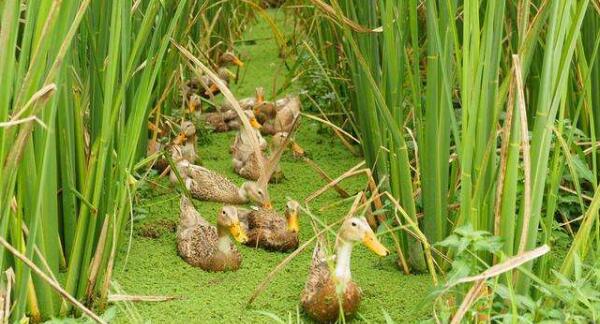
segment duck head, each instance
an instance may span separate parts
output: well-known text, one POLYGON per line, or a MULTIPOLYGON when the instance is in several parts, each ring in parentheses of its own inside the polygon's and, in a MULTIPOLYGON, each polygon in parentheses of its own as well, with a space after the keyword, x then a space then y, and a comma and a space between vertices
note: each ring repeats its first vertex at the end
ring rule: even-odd
POLYGON ((242 67, 244 66, 244 64, 232 50, 228 50, 222 54, 220 58, 220 61, 221 65, 229 64, 233 64, 237 66, 242 67))
POLYGON ((218 227, 228 230, 230 235, 237 241, 241 243, 245 243, 248 239, 246 234, 240 225, 240 222, 238 216, 238 211, 236 207, 230 206, 224 206, 219 214, 217 218, 217 223, 218 227))
POLYGON ((262 126, 258 121, 253 111, 251 110, 244 110, 244 114, 245 114, 249 121, 251 126, 256 129, 260 129, 262 126))
POLYGON ((256 182, 248 181, 243 183, 240 189, 240 195, 244 198, 256 203, 260 203, 263 208, 272 209, 272 206, 268 192, 265 188, 261 188, 256 182))
POLYGON ((285 215, 287 220, 288 230, 292 232, 297 233, 299 232, 299 208, 300 206, 298 202, 294 200, 289 200, 286 205, 285 215))
POLYGON ((355 243, 360 242, 376 254, 380 256, 385 256, 389 255, 389 250, 379 241, 364 217, 352 217, 345 220, 338 233, 338 239, 344 242, 355 243))
POLYGON ((183 120, 181 124, 180 129, 180 133, 179 133, 174 141, 175 144, 178 145, 182 144, 188 140, 194 137, 196 133, 196 129, 194 125, 191 121, 187 121, 183 120))

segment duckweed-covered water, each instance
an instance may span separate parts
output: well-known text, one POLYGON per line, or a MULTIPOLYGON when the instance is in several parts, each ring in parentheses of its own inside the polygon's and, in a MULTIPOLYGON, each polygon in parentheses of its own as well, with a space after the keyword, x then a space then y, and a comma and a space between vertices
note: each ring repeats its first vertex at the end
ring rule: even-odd
MULTIPOLYGON (((299 309, 298 303, 308 272, 313 246, 309 247, 282 270, 250 308, 245 305, 254 290, 267 274, 288 255, 240 247, 244 259, 240 271, 225 273, 208 273, 185 264, 177 255, 174 229, 179 215, 179 197, 164 179, 151 179, 139 192, 135 212, 136 220, 132 229, 132 239, 129 244, 121 244, 114 279, 124 293, 139 295, 162 295, 179 297, 173 301, 136 303, 133 312, 152 323, 253 323, 274 321, 261 312, 271 313, 287 321, 288 315, 295 321, 297 311, 302 321, 309 321, 299 309)), ((429 275, 404 275, 395 265, 395 256, 379 258, 362 246, 356 246, 352 258, 352 276, 364 291, 359 315, 372 322, 383 322, 386 311, 395 322, 411 322, 429 318, 430 308, 425 299, 432 287, 429 275)), ((233 91, 239 98, 252 95, 256 86, 272 87, 274 72, 282 69, 277 50, 268 25, 260 22, 246 34, 246 39, 257 39, 256 43, 245 43, 237 48, 245 62, 242 84, 233 86, 233 91)), ((304 117, 296 138, 316 163, 332 177, 336 177, 360 162, 360 158, 351 155, 335 137, 319 131, 322 127, 304 117)), ((284 182, 269 186, 275 209, 283 210, 287 197, 301 201, 326 183, 305 162, 293 158, 290 153, 286 153, 281 162, 286 178, 284 182)), ((232 172, 229 149, 235 133, 212 134, 210 144, 198 147, 204 166, 226 175, 240 185, 244 181, 232 172)), ((321 211, 322 207, 338 202, 341 198, 332 190, 310 203, 310 209, 327 223, 331 223, 345 215, 351 203, 347 201, 321 211)), ((195 201, 197 208, 205 218, 213 223, 222 204, 195 201)), ((360 191, 365 185, 365 178, 353 178, 342 183, 343 188, 352 193, 360 191)), ((312 237, 313 232, 307 217, 301 219, 301 241, 312 237)), ((132 315, 121 308, 116 322, 129 322, 132 315)))

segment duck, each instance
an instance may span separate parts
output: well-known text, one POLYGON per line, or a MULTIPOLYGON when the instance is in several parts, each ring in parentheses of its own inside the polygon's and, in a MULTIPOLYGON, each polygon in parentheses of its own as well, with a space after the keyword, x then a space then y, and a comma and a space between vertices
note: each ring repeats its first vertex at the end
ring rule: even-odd
MULTIPOLYGON (((242 110, 246 110, 253 109, 259 103, 264 101, 264 89, 261 87, 257 87, 255 90, 255 95, 251 97, 248 97, 237 100, 237 102, 242 110)), ((221 111, 234 111, 233 105, 227 98, 225 98, 220 108, 221 111)))
MULTIPOLYGON (((267 120, 268 121, 261 122, 261 133, 265 135, 281 136, 281 133, 289 133, 294 121, 299 118, 301 113, 300 110, 301 104, 298 96, 288 96, 276 101, 275 100, 274 109, 264 105, 258 105, 255 109, 255 114, 272 114, 271 111, 275 111, 274 117, 267 120)), ((290 145, 294 156, 304 156, 304 149, 293 140, 291 138, 290 145)))
MULTIPOLYGON (((173 158, 173 150, 182 150, 176 159, 181 159, 183 158, 188 159, 191 163, 195 163, 197 159, 197 155, 195 146, 197 138, 196 135, 196 129, 193 123, 189 121, 183 120, 180 125, 180 132, 174 139, 167 143, 163 140, 157 138, 156 134, 149 140, 147 148, 147 156, 151 156, 157 154, 163 150, 171 151, 171 155, 173 158)), ((166 171, 169 166, 168 161, 162 157, 157 158, 152 168, 160 172, 166 171)))
POLYGON ((358 285, 353 281, 351 276, 350 261, 353 248, 355 244, 360 242, 376 254, 383 257, 389 255, 389 251, 377 238, 364 217, 349 217, 342 224, 338 232, 335 245, 336 252, 334 266, 330 269, 329 263, 325 253, 325 243, 323 237, 319 237, 313 254, 309 275, 301 296, 301 306, 310 317, 319 322, 335 322, 340 316, 340 309, 343 309, 344 318, 348 319, 354 315, 358 309, 361 299, 361 291, 358 285))
MULTIPOLYGON (((201 166, 195 165, 184 159, 180 159, 176 164, 177 170, 183 181, 185 186, 190 192, 193 197, 198 200, 220 202, 225 204, 240 205, 252 202, 259 204, 264 208, 270 209, 272 207, 268 191, 265 184, 262 182, 247 181, 238 187, 230 180, 224 176, 218 173, 201 166)), ((178 180, 172 169, 170 179, 172 183, 176 183, 178 180)), ((179 156, 175 152, 174 160, 179 156)))
POLYGON ((183 120, 180 127, 180 132, 174 140, 173 143, 173 148, 180 149, 181 151, 179 157, 186 160, 193 164, 195 163, 198 158, 196 147, 197 138, 196 133, 196 127, 191 121, 183 120))
MULTIPOLYGON (((210 125, 214 132, 226 132, 231 130, 240 129, 241 125, 241 122, 235 110, 231 109, 232 110, 219 111, 205 114, 205 122, 210 125)), ((259 129, 261 127, 260 123, 256 119, 252 110, 243 110, 249 120, 252 127, 259 129)))
MULTIPOLYGON (((204 98, 211 98, 219 94, 220 90, 217 85, 213 82, 211 78, 206 75, 195 78, 193 78, 184 83, 182 87, 182 93, 184 100, 188 100, 193 93, 204 98)), ((244 64, 232 50, 228 50, 219 56, 216 67, 217 75, 221 81, 227 85, 230 79, 236 76, 226 67, 232 64, 242 68, 244 64)))
POLYGON ((295 250, 299 244, 299 239, 298 235, 299 231, 299 203, 294 200, 289 200, 286 205, 285 214, 285 218, 272 209, 268 209, 260 208, 246 212, 240 214, 240 222, 244 231, 248 234, 248 239, 244 244, 251 247, 260 247, 267 250, 285 252, 295 250))
MULTIPOLYGON (((259 130, 261 126, 256 120, 251 110, 245 110, 244 113, 249 120, 252 128, 248 131, 244 128, 240 128, 229 151, 232 153, 232 162, 234 171, 246 179, 257 180, 260 175, 256 153, 251 137, 255 137, 258 142, 260 152, 264 152, 267 147, 267 142, 261 134, 259 130)), ((266 161, 264 156, 260 156, 263 160, 263 166, 266 161)))
POLYGON ((177 250, 179 255, 186 263, 210 272, 233 271, 240 269, 242 261, 242 257, 239 251, 233 243, 231 237, 241 243, 246 242, 248 238, 241 226, 236 208, 232 206, 224 206, 217 217, 217 227, 213 226, 205 219, 200 214, 196 209, 189 198, 183 195, 180 201, 180 220, 177 229, 177 250))
POLYGON ((256 116, 262 116, 258 119, 263 126, 262 133, 266 135, 272 135, 281 132, 289 132, 292 123, 296 117, 300 115, 301 106, 299 96, 290 96, 277 100, 273 103, 265 101, 257 104, 254 108, 254 112, 256 116))
POLYGON ((290 131, 284 139, 273 142, 275 145, 270 157, 266 158, 263 153, 266 148, 266 142, 261 142, 262 135, 258 134, 256 136, 259 140, 259 148, 255 148, 250 134, 242 128, 231 149, 233 156, 232 160, 234 171, 243 177, 249 180, 256 180, 261 179, 267 182, 280 182, 284 177, 279 164, 283 151, 287 146, 291 137, 297 128, 297 118, 290 131))

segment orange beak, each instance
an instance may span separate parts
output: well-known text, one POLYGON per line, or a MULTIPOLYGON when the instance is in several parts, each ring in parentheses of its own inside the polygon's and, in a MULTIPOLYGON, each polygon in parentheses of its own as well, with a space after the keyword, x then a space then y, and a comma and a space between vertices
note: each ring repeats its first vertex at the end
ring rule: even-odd
POLYGON ((269 201, 263 204, 263 208, 270 209, 272 209, 273 208, 271 202, 269 201))
POLYGON ((160 132, 160 130, 157 126, 157 125, 151 122, 148 122, 148 129, 154 132, 160 132))
POLYGON ((190 101, 188 107, 189 112, 191 113, 195 112, 196 108, 196 104, 194 102, 190 101))
POLYGON ((240 67, 243 67, 244 65, 244 63, 239 59, 240 58, 234 57, 232 61, 232 63, 240 67))
POLYGON ((185 134, 182 132, 180 132, 175 139, 174 142, 175 145, 179 145, 183 143, 184 143, 187 138, 185 134))
POLYGON ((262 126, 257 120, 256 118, 251 118, 249 122, 250 122, 251 126, 256 129, 260 129, 262 126))
POLYGON ((208 90, 205 91, 205 95, 214 94, 219 91, 219 89, 217 85, 213 83, 213 84, 210 85, 208 90))

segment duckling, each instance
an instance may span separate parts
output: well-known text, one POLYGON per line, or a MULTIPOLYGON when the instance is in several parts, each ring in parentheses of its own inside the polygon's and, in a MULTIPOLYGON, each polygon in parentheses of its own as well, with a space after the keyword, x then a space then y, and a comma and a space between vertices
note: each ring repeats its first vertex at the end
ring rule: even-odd
POLYGON ((238 242, 243 243, 247 241, 247 236, 241 227, 236 208, 231 206, 224 206, 217 218, 217 227, 213 226, 204 219, 194 207, 192 203, 186 196, 182 196, 180 203, 180 222, 177 229, 177 246, 178 254, 189 264, 195 267, 199 267, 204 270, 212 272, 223 271, 234 271, 240 268, 242 260, 242 256, 229 237, 231 236, 238 242))
POLYGON ((314 251, 309 276, 301 296, 301 303, 305 312, 319 322, 334 322, 340 317, 340 300, 345 318, 351 317, 358 309, 361 298, 361 291, 357 284, 352 281, 350 269, 350 260, 353 247, 357 242, 361 242, 379 256, 385 256, 390 253, 378 240, 365 219, 352 216, 344 221, 338 232, 335 247, 336 251, 335 266, 332 272, 326 260, 323 239, 319 240, 314 251))
MULTIPOLYGON (((231 181, 220 174, 203 167, 191 164, 188 160, 183 159, 177 163, 177 170, 182 178, 187 189, 189 189, 193 197, 200 200, 209 201, 213 201, 237 205, 246 203, 250 201, 260 204, 265 208, 272 208, 268 192, 265 185, 251 181, 246 181, 239 188, 231 181)), ((170 182, 177 182, 177 176, 171 171, 170 182)))
POLYGON ((299 203, 294 200, 289 200, 286 205, 285 215, 285 219, 278 213, 273 210, 267 209, 252 210, 240 216, 240 222, 243 228, 248 235, 248 240, 245 245, 253 247, 260 247, 272 251, 280 251, 284 252, 294 250, 298 247, 299 241, 298 235, 299 229, 299 223, 298 219, 299 211, 299 203))

